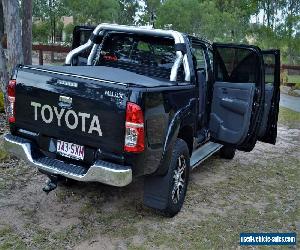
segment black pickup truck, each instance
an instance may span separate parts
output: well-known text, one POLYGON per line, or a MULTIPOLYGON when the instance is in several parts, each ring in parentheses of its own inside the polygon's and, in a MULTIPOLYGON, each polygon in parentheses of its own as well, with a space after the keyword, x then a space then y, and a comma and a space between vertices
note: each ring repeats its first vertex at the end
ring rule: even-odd
POLYGON ((161 210, 168 216, 173 216, 179 212, 185 199, 190 171, 218 150, 222 158, 233 159, 236 150, 251 152, 257 141, 275 144, 277 133, 277 120, 279 107, 280 55, 278 50, 261 51, 258 47, 246 45, 211 43, 203 39, 174 31, 105 24, 101 24, 96 27, 75 27, 73 49, 66 58, 65 66, 17 66, 7 90, 8 105, 7 110, 10 133, 5 136, 5 147, 11 153, 27 161, 29 165, 36 167, 43 173, 49 176, 50 180, 44 191, 55 189, 57 181, 62 178, 87 182, 98 182, 114 186, 125 186, 132 182, 133 178, 144 176, 144 203, 148 206, 161 210))

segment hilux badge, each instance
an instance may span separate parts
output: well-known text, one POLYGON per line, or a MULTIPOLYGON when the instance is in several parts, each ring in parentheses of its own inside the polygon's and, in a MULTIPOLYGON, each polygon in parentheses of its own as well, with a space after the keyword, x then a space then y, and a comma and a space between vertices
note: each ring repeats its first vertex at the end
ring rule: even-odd
POLYGON ((111 91, 105 91, 104 95, 105 94, 107 96, 112 97, 118 99, 122 99, 124 98, 124 94, 119 92, 111 91))

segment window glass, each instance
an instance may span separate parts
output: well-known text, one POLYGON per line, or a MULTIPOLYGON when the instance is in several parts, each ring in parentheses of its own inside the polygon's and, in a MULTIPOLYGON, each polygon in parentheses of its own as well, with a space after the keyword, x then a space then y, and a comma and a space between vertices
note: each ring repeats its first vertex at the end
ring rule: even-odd
POLYGON ((263 55, 264 62, 265 74, 265 83, 268 84, 272 85, 274 84, 275 70, 275 55, 268 54, 264 54, 266 55, 263 55))
MULTIPOLYGON (((93 28, 88 29, 82 28, 77 28, 75 33, 73 39, 72 49, 74 49, 86 43, 90 37, 93 31, 93 28)), ((90 53, 91 49, 89 49, 82 52, 78 55, 79 57, 88 58, 88 57, 90 53)))
POLYGON ((80 33, 80 45, 82 45, 86 43, 90 37, 92 33, 92 30, 82 30, 80 33))
POLYGON ((90 37, 93 31, 93 29, 92 27, 88 29, 89 28, 85 28, 77 27, 75 29, 74 37, 73 35, 73 40, 72 49, 76 48, 86 43, 90 37))
POLYGON ((217 81, 224 81, 240 83, 254 83, 258 81, 259 72, 258 71, 259 67, 257 65, 259 61, 257 54, 253 51, 248 49, 241 48, 219 47, 216 50, 217 69, 216 75, 217 81))
MULTIPOLYGON (((98 59, 97 65, 101 65, 114 67, 132 71, 139 74, 167 79, 169 79, 172 67, 176 58, 176 52, 174 48, 174 40, 170 38, 155 37, 151 36, 132 34, 112 33, 107 35, 103 41, 101 53, 98 59)), ((182 65, 178 74, 178 80, 183 81, 184 77, 182 65)))
POLYGON ((206 67, 204 52, 202 48, 198 47, 199 48, 194 48, 192 49, 193 53, 194 57, 195 55, 197 65, 196 66, 197 69, 205 69, 206 67))

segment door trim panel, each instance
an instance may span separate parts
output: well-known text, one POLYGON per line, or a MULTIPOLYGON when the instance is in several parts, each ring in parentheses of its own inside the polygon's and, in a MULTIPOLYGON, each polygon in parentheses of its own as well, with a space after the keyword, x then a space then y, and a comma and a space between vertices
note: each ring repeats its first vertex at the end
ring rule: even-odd
POLYGON ((221 106, 222 106, 227 109, 233 112, 243 115, 247 111, 248 107, 248 103, 245 101, 240 100, 238 99, 222 98, 220 102, 221 106))
POLYGON ((210 116, 210 130, 213 137, 221 141, 224 141, 228 144, 239 144, 243 142, 247 136, 250 124, 252 112, 253 101, 255 93, 255 83, 236 83, 220 82, 216 82, 214 86, 212 109, 210 116))

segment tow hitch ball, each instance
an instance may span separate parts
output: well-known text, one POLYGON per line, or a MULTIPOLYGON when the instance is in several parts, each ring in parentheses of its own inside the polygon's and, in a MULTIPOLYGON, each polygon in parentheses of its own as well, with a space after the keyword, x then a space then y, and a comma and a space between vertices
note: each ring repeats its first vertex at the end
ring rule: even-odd
POLYGON ((43 188, 42 190, 47 194, 50 194, 48 193, 56 189, 57 187, 58 177, 53 175, 51 175, 50 177, 49 175, 49 180, 47 180, 46 184, 43 188))

